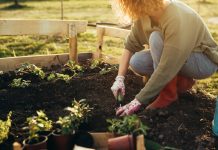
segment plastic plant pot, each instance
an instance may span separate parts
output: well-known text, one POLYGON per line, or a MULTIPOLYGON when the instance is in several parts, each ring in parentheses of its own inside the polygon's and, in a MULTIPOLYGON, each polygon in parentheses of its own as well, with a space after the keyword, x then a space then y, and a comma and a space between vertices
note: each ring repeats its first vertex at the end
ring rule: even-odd
POLYGON ((39 136, 39 140, 38 141, 26 139, 23 141, 24 149, 25 150, 36 150, 47 149, 47 139, 49 139, 45 136, 39 136))
POLYGON ((88 148, 92 148, 94 143, 94 140, 91 134, 85 131, 78 131, 80 132, 76 132, 74 136, 74 144, 77 144, 75 145, 80 146, 88 148))
POLYGON ((40 132, 36 132, 41 136, 46 136, 48 138, 47 143, 47 148, 48 150, 52 150, 53 149, 52 138, 52 131, 38 131, 40 132))
POLYGON ((125 135, 123 136, 122 136, 114 138, 110 138, 108 141, 108 150, 135 150, 135 147, 133 135, 125 135))
POLYGON ((53 135, 52 138, 53 150, 72 150, 73 146, 73 135, 64 135, 56 131, 55 131, 51 134, 53 135))
POLYGON ((5 150, 12 149, 13 146, 12 145, 14 142, 15 141, 15 137, 11 134, 9 134, 8 139, 4 141, 4 142, 0 144, 0 150, 5 150))

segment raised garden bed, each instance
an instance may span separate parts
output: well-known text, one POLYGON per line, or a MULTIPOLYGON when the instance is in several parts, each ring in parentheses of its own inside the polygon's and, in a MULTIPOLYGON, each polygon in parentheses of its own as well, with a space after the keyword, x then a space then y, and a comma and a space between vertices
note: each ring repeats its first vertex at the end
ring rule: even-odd
MULTIPOLYGON (((9 111, 13 111, 12 120, 12 127, 11 132, 15 137, 16 141, 21 142, 27 136, 26 132, 20 129, 25 126, 26 118, 34 114, 38 110, 44 110, 50 119, 56 121, 59 116, 63 116, 66 112, 63 111, 64 108, 70 105, 73 99, 83 99, 85 98, 90 106, 94 107, 93 114, 89 121, 89 124, 85 124, 80 128, 88 131, 101 132, 107 131, 107 124, 106 119, 115 117, 115 101, 110 89, 118 70, 113 70, 103 74, 98 73, 101 69, 98 68, 90 69, 89 65, 85 65, 86 68, 82 74, 79 74, 66 82, 62 80, 48 81, 46 79, 40 79, 33 76, 21 75, 17 76, 15 71, 1 74, 0 95, 0 99, 1 103, 0 108, 0 118, 4 120, 9 111), (30 86, 23 88, 13 88, 9 86, 13 79, 19 77, 21 77, 26 80, 31 80, 30 86)), ((158 142, 164 145, 188 150, 199 149, 214 149, 214 139, 211 130, 211 123, 213 116, 215 101, 201 93, 192 91, 181 95, 178 102, 166 109, 149 112, 144 111, 138 114, 145 124, 147 124, 150 128, 147 138, 158 142)), ((126 103, 134 98, 134 97, 143 86, 142 79, 130 71, 129 70, 125 81, 127 89, 125 99, 126 103)), ((46 78, 52 72, 56 72, 68 74, 72 76, 72 74, 65 70, 63 66, 54 66, 50 69, 44 69, 46 73, 46 78)), ((113 68, 108 64, 102 64, 101 68, 113 68)))
MULTIPOLYGON (((22 140, 28 136, 28 132, 21 129, 26 126, 25 122, 27 117, 34 115, 37 110, 44 110, 50 120, 57 121, 59 116, 63 116, 67 114, 63 109, 71 104, 74 99, 78 100, 85 99, 90 106, 94 108, 92 113, 92 117, 88 120, 88 124, 83 124, 79 129, 93 132, 106 132, 108 126, 106 119, 115 118, 115 100, 110 88, 118 71, 108 64, 102 64, 101 68, 113 68, 109 71, 98 68, 89 67, 90 65, 85 65, 83 72, 76 75, 68 70, 64 69, 63 65, 69 60, 86 60, 92 58, 103 58, 104 62, 109 62, 110 64, 117 63, 117 59, 107 56, 102 54, 103 37, 106 36, 125 38, 129 31, 125 30, 118 30, 113 28, 97 27, 97 33, 98 39, 97 44, 97 52, 83 55, 77 55, 77 42, 76 37, 77 33, 85 32, 87 22, 79 21, 51 21, 47 20, 43 21, 35 20, 2 20, 0 35, 22 35, 26 34, 47 35, 53 35, 60 34, 69 36, 69 54, 48 55, 38 56, 29 56, 10 58, 0 58, 0 70, 6 71, 0 73, 0 119, 5 119, 10 110, 12 113, 12 123, 11 134, 9 138, 8 145, 16 141, 22 144, 22 140), (42 78, 26 74, 18 74, 14 71, 6 72, 12 70, 19 67, 19 63, 29 62, 37 65, 49 67, 53 64, 57 64, 49 68, 43 68, 45 73, 42 78), (70 74, 70 77, 59 74, 58 73, 70 74), (14 78, 18 79, 12 83, 14 78), (20 88, 15 87, 19 84, 20 88), (49 30, 42 30, 40 30, 45 28, 49 30), (60 78, 57 80, 52 78, 60 78)), ((166 109, 151 111, 141 111, 138 115, 144 123, 150 127, 145 141, 152 140, 164 145, 186 150, 200 149, 215 149, 215 140, 211 131, 211 121, 212 123, 215 104, 215 99, 209 97, 198 91, 190 91, 181 95, 178 101, 166 109)), ((125 79, 126 89, 125 103, 131 101, 144 85, 142 79, 129 70, 125 79)))

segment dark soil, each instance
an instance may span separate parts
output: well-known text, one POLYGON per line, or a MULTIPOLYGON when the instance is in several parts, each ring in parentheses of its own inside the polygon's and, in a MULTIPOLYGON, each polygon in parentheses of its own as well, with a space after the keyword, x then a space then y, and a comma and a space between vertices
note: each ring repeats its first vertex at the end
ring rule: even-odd
MULTIPOLYGON (((107 131, 107 126, 106 119, 115 117, 115 100, 110 89, 118 71, 113 71, 103 75, 99 75, 98 70, 93 69, 93 70, 88 69, 81 76, 72 78, 68 83, 61 80, 54 81, 36 80, 26 88, 11 88, 7 86, 16 75, 14 72, 6 73, 0 76, 0 119, 5 119, 9 111, 13 111, 12 117, 13 123, 11 132, 16 135, 16 140, 20 142, 27 136, 27 132, 20 129, 26 125, 25 122, 27 117, 35 115, 36 110, 45 110, 45 111, 49 118, 55 121, 66 113, 63 109, 71 104, 72 100, 86 99, 89 104, 94 107, 93 114, 89 121, 89 125, 84 125, 81 128, 91 131, 107 131)), ((153 111, 141 112, 138 114, 145 124, 147 124, 150 128, 147 138, 166 146, 170 146, 186 150, 206 149, 210 150, 214 149, 214 138, 211 131, 211 123, 213 119, 213 115, 215 104, 215 100, 210 98, 199 92, 187 92, 179 97, 179 100, 166 109, 153 111)), ((142 79, 129 71, 125 79, 126 89, 125 103, 133 99, 143 86, 142 79)), ((59 67, 55 67, 56 71, 61 69, 59 67)), ((48 72, 52 70, 47 70, 48 72)))

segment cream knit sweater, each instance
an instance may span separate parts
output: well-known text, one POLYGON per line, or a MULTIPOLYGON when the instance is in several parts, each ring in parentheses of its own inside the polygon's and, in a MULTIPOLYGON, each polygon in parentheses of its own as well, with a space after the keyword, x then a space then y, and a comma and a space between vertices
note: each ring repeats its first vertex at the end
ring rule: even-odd
POLYGON ((218 47, 211 35, 206 25, 200 16, 191 8, 182 2, 176 0, 172 0, 170 4, 167 7, 159 22, 159 26, 154 26, 152 27, 150 18, 148 17, 142 18, 134 23, 132 27, 131 31, 124 45, 126 49, 132 52, 136 52, 144 49, 143 45, 148 44, 148 40, 151 32, 155 31, 159 31, 163 34, 164 42, 164 46, 160 62, 143 89, 135 96, 139 101, 146 104, 162 90, 168 82, 172 80, 177 74, 180 70, 189 56, 193 51, 198 52, 202 52, 206 54, 214 63, 218 65, 218 47))

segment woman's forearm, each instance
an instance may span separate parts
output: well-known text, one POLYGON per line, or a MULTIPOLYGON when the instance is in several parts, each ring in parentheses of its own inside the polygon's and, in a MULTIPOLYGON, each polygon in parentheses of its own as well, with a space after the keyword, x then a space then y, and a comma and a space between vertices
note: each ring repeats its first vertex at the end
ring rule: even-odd
POLYGON ((131 57, 132 57, 133 53, 128 50, 124 49, 124 51, 121 57, 120 62, 118 74, 118 76, 125 76, 129 66, 129 62, 131 57))

